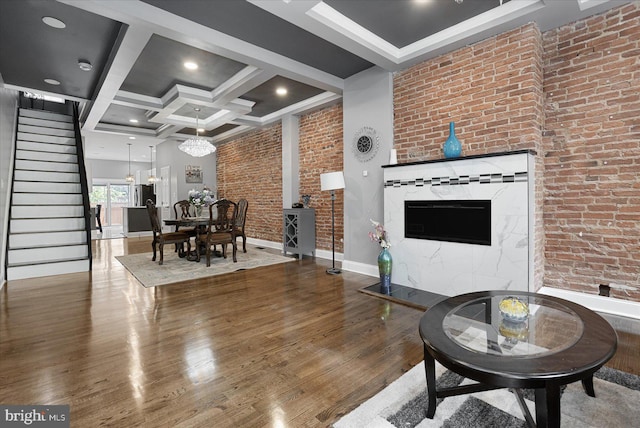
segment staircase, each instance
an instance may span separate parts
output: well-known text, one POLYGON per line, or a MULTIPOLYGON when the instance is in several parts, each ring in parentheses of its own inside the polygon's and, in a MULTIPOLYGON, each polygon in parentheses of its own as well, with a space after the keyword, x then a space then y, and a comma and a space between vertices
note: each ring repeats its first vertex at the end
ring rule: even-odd
POLYGON ((72 116, 44 111, 21 108, 19 113, 14 170, 14 177, 11 200, 7 257, 7 280, 12 280, 87 271, 91 268, 89 247, 90 239, 85 222, 85 205, 83 199, 74 127, 72 116))

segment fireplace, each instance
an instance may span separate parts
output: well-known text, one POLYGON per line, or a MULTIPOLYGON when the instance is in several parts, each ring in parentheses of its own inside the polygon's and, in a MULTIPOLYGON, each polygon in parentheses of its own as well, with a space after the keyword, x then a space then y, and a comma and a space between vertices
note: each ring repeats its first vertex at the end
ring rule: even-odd
POLYGON ((405 201, 405 238, 410 238, 483 245, 491 246, 491 200, 422 200, 420 201, 405 201))
POLYGON ((527 151, 514 152, 384 166, 384 224, 388 233, 393 259, 392 283, 449 296, 475 291, 494 290, 510 290, 529 291, 529 284, 533 284, 533 248, 535 237, 533 202, 534 190, 533 170, 534 154, 527 151))

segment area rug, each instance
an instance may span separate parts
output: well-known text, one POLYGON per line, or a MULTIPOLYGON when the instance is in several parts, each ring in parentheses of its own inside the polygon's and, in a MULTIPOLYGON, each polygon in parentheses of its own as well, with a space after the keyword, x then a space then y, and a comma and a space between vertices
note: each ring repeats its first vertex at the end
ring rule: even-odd
POLYGON ((152 287, 218 275, 297 260, 295 258, 282 256, 257 247, 247 246, 247 253, 238 250, 237 257, 237 263, 233 262, 229 249, 226 259, 221 257, 211 257, 211 267, 206 267, 206 257, 202 256, 200 262, 193 262, 183 258, 179 258, 172 245, 165 247, 163 266, 158 264, 159 252, 156 262, 151 261, 152 253, 135 254, 115 257, 144 287, 152 287))
MULTIPOLYGON (((380 392, 334 424, 334 428, 401 428, 427 428, 436 427, 459 428, 502 427, 527 427, 514 393, 504 389, 438 399, 434 420, 424 417, 428 399, 424 367, 422 362, 380 392)), ((596 373, 594 380, 595 398, 587 396, 580 382, 570 384, 563 391, 561 401, 561 424, 563 428, 591 427, 595 428, 610 427, 638 427, 640 422, 640 377, 604 367, 596 373)), ((437 364, 438 387, 460 385, 471 382, 437 364)), ((533 391, 525 390, 525 398, 531 414, 535 415, 533 391)))

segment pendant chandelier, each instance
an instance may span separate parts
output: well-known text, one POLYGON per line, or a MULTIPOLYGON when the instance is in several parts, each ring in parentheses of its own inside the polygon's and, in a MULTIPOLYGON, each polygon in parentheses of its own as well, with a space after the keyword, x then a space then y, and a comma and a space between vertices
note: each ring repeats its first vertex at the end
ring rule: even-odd
POLYGON ((199 137, 198 120, 198 113, 200 110, 199 108, 195 108, 196 114, 196 138, 190 138, 181 143, 178 147, 180 150, 194 157, 202 157, 210 154, 216 152, 216 147, 207 140, 203 138, 199 137))
POLYGON ((150 148, 150 155, 151 153, 150 160, 150 173, 148 177, 148 182, 151 184, 155 183, 157 180, 155 175, 153 175, 153 146, 149 146, 150 148))
POLYGON ((125 179, 127 183, 132 183, 135 181, 135 177, 131 174, 131 154, 130 156, 131 150, 131 143, 128 143, 129 149, 128 147, 129 152, 128 169, 128 174, 125 179))

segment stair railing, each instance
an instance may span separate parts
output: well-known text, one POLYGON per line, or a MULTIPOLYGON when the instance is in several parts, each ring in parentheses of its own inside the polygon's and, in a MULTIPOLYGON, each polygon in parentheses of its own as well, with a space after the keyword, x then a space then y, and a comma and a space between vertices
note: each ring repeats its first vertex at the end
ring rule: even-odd
POLYGON ((92 253, 91 230, 91 222, 90 203, 84 156, 83 143, 80 128, 78 102, 71 102, 72 108, 72 114, 76 145, 76 149, 82 196, 84 209, 85 225, 87 243, 87 247, 89 259, 89 270, 92 271, 92 253))

